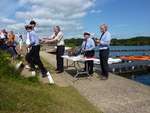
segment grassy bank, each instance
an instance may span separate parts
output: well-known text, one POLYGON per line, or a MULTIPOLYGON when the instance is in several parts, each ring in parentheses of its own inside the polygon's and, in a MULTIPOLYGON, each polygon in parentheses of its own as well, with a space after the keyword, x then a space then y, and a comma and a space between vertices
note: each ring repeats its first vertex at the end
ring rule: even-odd
POLYGON ((10 58, 9 55, 0 52, 0 113, 99 113, 96 108, 92 105, 83 97, 72 87, 62 88, 55 85, 51 86, 49 85, 45 85, 38 82, 37 78, 32 78, 26 79, 22 77, 20 77, 20 74, 14 70, 13 66, 11 66, 9 58, 10 58))

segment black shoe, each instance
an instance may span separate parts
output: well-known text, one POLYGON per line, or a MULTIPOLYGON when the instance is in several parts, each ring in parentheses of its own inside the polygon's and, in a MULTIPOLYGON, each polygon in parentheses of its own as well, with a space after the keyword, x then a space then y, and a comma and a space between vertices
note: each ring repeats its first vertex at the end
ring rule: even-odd
POLYGON ((31 68, 30 67, 29 71, 35 71, 35 69, 31 68))
POLYGON ((59 74, 65 72, 63 71, 58 71, 55 73, 59 74))
POLYGON ((55 71, 58 71, 58 69, 55 69, 55 71))
POLYGON ((42 74, 42 78, 43 78, 47 77, 47 74, 42 74))
POLYGON ((43 71, 45 72, 41 72, 42 74, 43 79, 44 78, 47 77, 47 71, 43 71))
POLYGON ((91 74, 91 75, 95 73, 92 71, 88 73, 91 74))

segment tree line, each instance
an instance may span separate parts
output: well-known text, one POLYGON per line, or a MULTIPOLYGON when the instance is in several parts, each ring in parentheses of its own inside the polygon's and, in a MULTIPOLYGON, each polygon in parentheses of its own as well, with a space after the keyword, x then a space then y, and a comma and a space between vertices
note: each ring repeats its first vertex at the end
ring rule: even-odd
MULTIPOLYGON (((148 37, 144 36, 137 36, 139 37, 135 37, 126 39, 114 39, 116 38, 112 39, 111 44, 113 46, 129 46, 136 45, 134 46, 139 45, 150 45, 150 35, 149 37, 147 36, 148 37)), ((81 45, 83 41, 83 39, 81 38, 71 38, 69 39, 65 39, 66 46, 72 47, 81 46, 81 45)))

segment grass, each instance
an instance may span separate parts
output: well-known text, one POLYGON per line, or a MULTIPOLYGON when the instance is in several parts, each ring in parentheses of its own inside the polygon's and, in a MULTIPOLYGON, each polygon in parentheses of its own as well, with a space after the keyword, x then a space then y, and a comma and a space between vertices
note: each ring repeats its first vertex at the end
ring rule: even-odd
POLYGON ((20 76, 20 74, 14 70, 13 66, 9 65, 9 56, 7 56, 7 54, 2 55, 0 51, 0 113, 101 113, 90 103, 83 97, 72 87, 67 87, 65 88, 59 87, 55 85, 46 85, 39 83, 37 78, 32 78, 26 79, 20 76))

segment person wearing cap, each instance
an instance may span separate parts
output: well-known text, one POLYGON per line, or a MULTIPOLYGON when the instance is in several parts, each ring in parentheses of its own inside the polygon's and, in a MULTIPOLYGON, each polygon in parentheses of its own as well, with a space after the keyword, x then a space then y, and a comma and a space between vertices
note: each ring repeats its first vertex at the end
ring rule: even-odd
POLYGON ((43 40, 44 43, 56 43, 57 47, 56 54, 57 67, 56 70, 57 73, 62 73, 64 70, 64 61, 62 57, 64 55, 65 49, 64 35, 60 28, 60 26, 54 26, 53 31, 55 32, 48 38, 43 40))
POLYGON ((109 76, 109 72, 108 74, 109 70, 108 60, 109 56, 109 50, 110 46, 109 48, 111 40, 111 35, 109 31, 108 30, 108 26, 106 24, 102 24, 100 27, 100 29, 101 33, 102 33, 100 38, 97 42, 99 46, 99 54, 100 62, 102 78, 100 79, 105 80, 107 80, 109 76))
MULTIPOLYGON (((84 40, 82 44, 82 53, 84 53, 84 56, 88 58, 90 58, 94 57, 95 51, 94 52, 95 44, 95 43, 93 39, 91 38, 90 37, 90 33, 86 32, 84 34, 84 40)), ((85 64, 85 70, 88 71, 88 72, 91 76, 93 73, 93 68, 94 64, 93 60, 89 61, 86 61, 85 64)))
MULTIPOLYGON (((34 26, 32 25, 29 25, 25 26, 25 27, 27 31, 27 39, 29 39, 29 41, 28 48, 30 49, 28 54, 26 58, 26 59, 30 65, 31 69, 31 71, 35 71, 35 65, 39 65, 38 66, 41 71, 42 75, 42 77, 46 77, 47 75, 47 71, 45 67, 44 67, 42 62, 41 61, 39 53, 40 51, 40 47, 39 38, 34 30, 34 26)), ((35 25, 36 27, 36 24, 35 25)))

